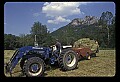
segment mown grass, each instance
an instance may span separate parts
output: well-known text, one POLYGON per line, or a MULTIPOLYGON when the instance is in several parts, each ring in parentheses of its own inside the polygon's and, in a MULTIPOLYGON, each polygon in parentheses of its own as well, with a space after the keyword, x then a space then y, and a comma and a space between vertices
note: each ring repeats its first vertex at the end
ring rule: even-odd
MULTIPOLYGON (((97 57, 92 57, 91 60, 80 60, 78 64, 78 68, 73 70, 64 72, 60 70, 61 69, 56 66, 52 66, 51 69, 46 70, 44 74, 44 77, 111 77, 115 76, 116 70, 116 54, 115 50, 100 50, 98 54, 97 52, 97 57)), ((19 63, 12 72, 13 77, 24 77, 26 76, 22 74, 21 69, 19 66, 19 63)), ((4 50, 4 63, 8 62, 8 61, 11 57, 14 52, 14 50, 4 50)), ((9 77, 10 75, 5 73, 5 76, 9 77)))

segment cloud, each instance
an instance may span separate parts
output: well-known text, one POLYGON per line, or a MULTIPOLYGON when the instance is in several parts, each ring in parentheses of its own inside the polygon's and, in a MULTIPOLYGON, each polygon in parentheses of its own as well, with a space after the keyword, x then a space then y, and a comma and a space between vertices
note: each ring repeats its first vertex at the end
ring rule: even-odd
POLYGON ((46 2, 45 1, 44 5, 48 5, 50 3, 46 2))
POLYGON ((6 25, 6 23, 3 24, 6 25))
MULTIPOLYGON (((44 3, 44 6, 42 8, 42 12, 47 14, 45 15, 48 16, 52 16, 50 17, 59 16, 65 17, 71 15, 81 14, 81 12, 79 8, 80 2, 53 2, 49 3, 48 2, 44 3)), ((85 3, 80 3, 83 4, 87 4, 85 3)))
POLYGON ((53 32, 54 31, 58 28, 53 28, 53 32))
POLYGON ((81 5, 85 5, 88 3, 86 2, 45 2, 42 8, 42 13, 45 13, 47 17, 51 17, 55 19, 53 20, 48 20, 48 23, 55 23, 53 24, 59 23, 56 21, 63 22, 68 22, 71 20, 67 19, 64 18, 72 15, 79 15, 77 14, 81 15, 84 14, 80 9, 79 5, 80 6, 81 5))
POLYGON ((48 20, 48 23, 57 24, 61 23, 62 22, 70 22, 70 20, 68 19, 66 19, 60 16, 56 17, 54 17, 56 18, 52 20, 48 20))
POLYGON ((35 17, 37 17, 41 14, 39 13, 33 13, 34 18, 35 17))
POLYGON ((50 29, 47 29, 47 31, 50 31, 50 29))

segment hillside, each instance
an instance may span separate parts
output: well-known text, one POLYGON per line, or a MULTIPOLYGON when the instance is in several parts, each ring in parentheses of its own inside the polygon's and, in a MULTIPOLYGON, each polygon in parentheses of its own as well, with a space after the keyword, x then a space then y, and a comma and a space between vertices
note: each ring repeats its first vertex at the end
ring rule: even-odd
POLYGON ((79 40, 77 39, 85 38, 89 38, 95 40, 97 40, 100 46, 100 47, 104 47, 105 48, 109 45, 109 47, 114 47, 115 45, 115 23, 113 23, 108 26, 109 28, 109 44, 108 42, 108 27, 107 29, 106 25, 102 25, 98 18, 93 16, 87 16, 84 18, 77 18, 73 19, 70 23, 65 26, 62 27, 51 33, 51 36, 54 38, 58 38, 62 44, 63 45, 71 45, 69 44, 73 45, 75 41, 79 40))
POLYGON ((97 17, 88 16, 87 16, 83 19, 78 18, 71 20, 73 21, 68 24, 69 25, 64 26, 53 32, 51 34, 54 38, 58 38, 62 43, 62 44, 67 45, 68 44, 72 44, 77 40, 81 38, 88 37, 92 39, 96 39, 96 41, 98 36, 96 35, 99 34, 101 30, 101 28, 99 28, 98 24, 97 26, 98 19, 95 18, 97 17), (89 17, 90 20, 88 22, 87 18, 89 17), (66 44, 65 42, 66 40, 66 44))

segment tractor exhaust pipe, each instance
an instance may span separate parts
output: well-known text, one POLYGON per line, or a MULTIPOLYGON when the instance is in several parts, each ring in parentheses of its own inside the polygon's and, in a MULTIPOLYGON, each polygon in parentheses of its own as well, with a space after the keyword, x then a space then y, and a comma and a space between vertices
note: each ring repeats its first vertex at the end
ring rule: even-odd
POLYGON ((36 39, 36 35, 35 34, 35 39, 34 46, 37 47, 38 47, 38 44, 36 39))

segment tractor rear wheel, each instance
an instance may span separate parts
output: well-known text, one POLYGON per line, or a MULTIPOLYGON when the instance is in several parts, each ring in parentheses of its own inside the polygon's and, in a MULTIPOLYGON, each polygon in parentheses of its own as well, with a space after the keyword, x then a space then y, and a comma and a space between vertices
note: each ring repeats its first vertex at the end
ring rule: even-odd
POLYGON ((33 57, 29 58, 24 64, 23 67, 23 71, 26 76, 31 77, 37 77, 42 76, 45 70, 45 64, 43 60, 44 59, 42 59, 38 57, 33 57))
POLYGON ((63 51, 60 55, 59 60, 58 62, 60 67, 63 71, 72 70, 76 68, 78 64, 78 57, 76 53, 72 50, 67 50, 63 51))

